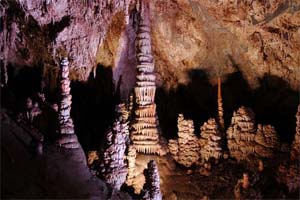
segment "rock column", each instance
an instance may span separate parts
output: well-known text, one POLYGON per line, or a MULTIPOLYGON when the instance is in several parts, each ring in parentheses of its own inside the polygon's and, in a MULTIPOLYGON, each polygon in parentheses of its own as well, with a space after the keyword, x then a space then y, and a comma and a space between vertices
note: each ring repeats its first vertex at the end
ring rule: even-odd
POLYGON ((296 132, 294 140, 292 145, 291 154, 292 159, 299 159, 300 153, 300 103, 298 106, 298 110, 296 114, 296 132))
POLYGON ((70 115, 72 100, 72 96, 70 93, 69 67, 69 62, 67 57, 66 57, 61 60, 60 82, 60 87, 61 97, 59 107, 59 138, 57 141, 57 145, 61 147, 71 149, 75 149, 80 147, 77 137, 75 134, 73 121, 70 115))
POLYGON ((132 126, 131 139, 135 147, 138 152, 153 154, 155 153, 159 154, 161 148, 159 142, 159 137, 158 124, 156 112, 156 105, 154 101, 156 88, 155 81, 154 65, 151 47, 150 25, 149 16, 149 9, 147 1, 140 1, 140 20, 137 35, 136 41, 137 45, 137 69, 136 84, 134 89, 135 95, 135 102, 136 106, 135 115, 135 119, 132 126))

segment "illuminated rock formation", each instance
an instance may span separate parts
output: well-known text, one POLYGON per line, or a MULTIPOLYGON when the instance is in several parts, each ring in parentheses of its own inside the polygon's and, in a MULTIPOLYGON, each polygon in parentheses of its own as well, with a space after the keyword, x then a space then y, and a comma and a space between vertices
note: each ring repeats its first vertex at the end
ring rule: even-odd
POLYGON ((200 129, 201 131, 201 136, 199 140, 200 150, 200 154, 201 158, 203 161, 207 161, 211 158, 215 158, 217 160, 221 157, 222 153, 221 142, 221 134, 219 130, 218 131, 218 126, 215 120, 215 119, 210 118, 207 122, 206 121, 200 129))
POLYGON ((140 19, 136 41, 137 43, 137 68, 136 85, 134 89, 135 95, 136 110, 135 111, 135 119, 132 126, 133 128, 131 135, 131 139, 135 147, 138 152, 147 153, 155 153, 159 154, 161 148, 159 142, 159 135, 156 112, 156 105, 154 101, 156 88, 155 82, 156 78, 154 72, 154 66, 152 53, 151 46, 150 25, 149 16, 149 6, 147 1, 140 1, 140 19))
POLYGON ((158 168, 155 161, 153 160, 151 160, 148 164, 147 169, 144 170, 144 173, 146 181, 143 188, 142 192, 142 199, 145 200, 162 200, 162 195, 160 189, 160 179, 159 175, 158 168))
POLYGON ((247 156, 251 154, 262 157, 272 157, 274 153, 278 150, 280 146, 279 144, 279 140, 278 136, 274 127, 270 125, 264 125, 258 124, 257 130, 255 127, 255 118, 254 114, 251 109, 242 106, 238 111, 233 114, 231 125, 227 131, 228 146, 231 156, 236 158, 238 160, 244 160, 247 156))
POLYGON ((275 151, 279 149, 280 145, 279 143, 279 139, 277 135, 276 131, 274 127, 270 125, 264 125, 264 126, 259 124, 258 126, 257 133, 254 139, 256 143, 255 146, 255 153, 262 157, 271 157, 275 151))
POLYGON ((300 153, 300 103, 298 106, 298 112, 296 114, 296 132, 294 140, 292 146, 291 153, 291 157, 294 159, 299 159, 300 153))
POLYGON ((136 164, 135 166, 136 158, 136 150, 131 144, 128 149, 127 158, 128 172, 127 177, 126 184, 129 186, 133 185, 133 183, 135 176, 135 170, 136 164))
POLYGON ((254 138, 256 133, 255 124, 255 117, 253 112, 250 108, 242 107, 237 110, 237 111, 233 113, 232 121, 231 122, 231 126, 228 128, 227 133, 228 146, 230 153, 231 156, 234 157, 239 160, 246 158, 249 154, 254 153, 255 149, 254 148, 254 138))
POLYGON ((225 126, 224 121, 224 116, 223 118, 224 113, 223 108, 222 96, 221 83, 221 79, 222 78, 218 77, 218 103, 217 101, 218 105, 218 121, 219 119, 218 123, 219 121, 220 130, 223 131, 225 127, 223 126, 225 126))
POLYGON ((59 146, 66 148, 74 149, 80 147, 77 137, 75 134, 74 128, 73 121, 70 115, 72 100, 72 96, 70 93, 69 67, 69 62, 67 57, 66 57, 61 60, 60 82, 60 90, 61 94, 58 114, 59 118, 59 138, 56 143, 59 146))
POLYGON ((106 140, 104 149, 100 152, 100 156, 99 174, 100 178, 104 179, 113 189, 119 190, 126 179, 127 173, 127 168, 124 157, 125 157, 126 143, 126 139, 127 135, 123 130, 122 124, 117 120, 113 123, 113 127, 109 129, 106 136, 106 140))
POLYGON ((187 167, 189 167, 193 164, 197 162, 199 158, 199 150, 200 152, 198 139, 194 133, 194 128, 193 121, 191 120, 185 120, 183 115, 179 113, 178 122, 178 141, 171 140, 169 141, 169 145, 170 151, 173 156, 174 159, 179 163, 187 167), (176 150, 177 145, 178 146, 178 150, 176 150))

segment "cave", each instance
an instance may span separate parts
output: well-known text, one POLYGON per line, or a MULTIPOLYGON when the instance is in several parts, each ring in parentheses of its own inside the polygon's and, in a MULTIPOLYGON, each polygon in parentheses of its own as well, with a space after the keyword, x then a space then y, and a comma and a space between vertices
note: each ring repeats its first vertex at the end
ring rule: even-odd
POLYGON ((0 86, 1 102, 1 199, 142 199, 146 200, 193 199, 300 199, 300 36, 300 3, 294 0, 234 1, 179 0, 175 1, 128 0, 68 1, 5 0, 0 2, 1 70, 0 86))

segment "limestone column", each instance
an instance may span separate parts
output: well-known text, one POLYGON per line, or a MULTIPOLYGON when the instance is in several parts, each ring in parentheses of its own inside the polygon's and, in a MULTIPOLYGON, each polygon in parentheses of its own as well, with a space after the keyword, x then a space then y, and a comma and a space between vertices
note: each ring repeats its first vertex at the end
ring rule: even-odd
POLYGON ((72 100, 72 96, 70 93, 69 67, 69 62, 67 57, 64 57, 61 62, 60 65, 61 69, 60 70, 60 92, 61 94, 59 108, 58 112, 60 113, 58 115, 59 119, 59 138, 56 143, 58 146, 69 149, 75 149, 80 147, 77 137, 75 134, 74 128, 73 121, 70 115, 72 100))
POLYGON ((137 69, 136 84, 134 89, 135 95, 135 102, 136 106, 134 120, 132 125, 131 138, 134 146, 138 152, 146 153, 151 154, 160 154, 161 147, 159 143, 159 137, 158 124, 156 112, 156 105, 154 101, 156 88, 155 81, 156 79, 154 71, 154 65, 151 46, 150 24, 149 15, 149 8, 148 1, 142 0, 139 4, 140 19, 138 29, 136 40, 137 50, 137 69))

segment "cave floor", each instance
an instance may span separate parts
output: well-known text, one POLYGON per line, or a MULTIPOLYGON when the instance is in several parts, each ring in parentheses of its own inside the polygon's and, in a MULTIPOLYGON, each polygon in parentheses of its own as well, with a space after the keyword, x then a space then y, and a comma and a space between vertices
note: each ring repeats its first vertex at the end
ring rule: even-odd
MULTIPOLYGON (((43 156, 36 155, 32 144, 32 140, 28 133, 21 128, 2 110, 1 113, 1 189, 1 199, 14 198, 40 199, 45 198, 66 199, 107 199, 108 191, 105 183, 92 174, 86 164, 86 159, 82 148, 75 150, 68 150, 57 147, 53 145, 45 144, 43 156)), ((116 197, 114 199, 126 199, 131 198, 123 194, 115 194, 120 196, 120 198, 116 197)))

